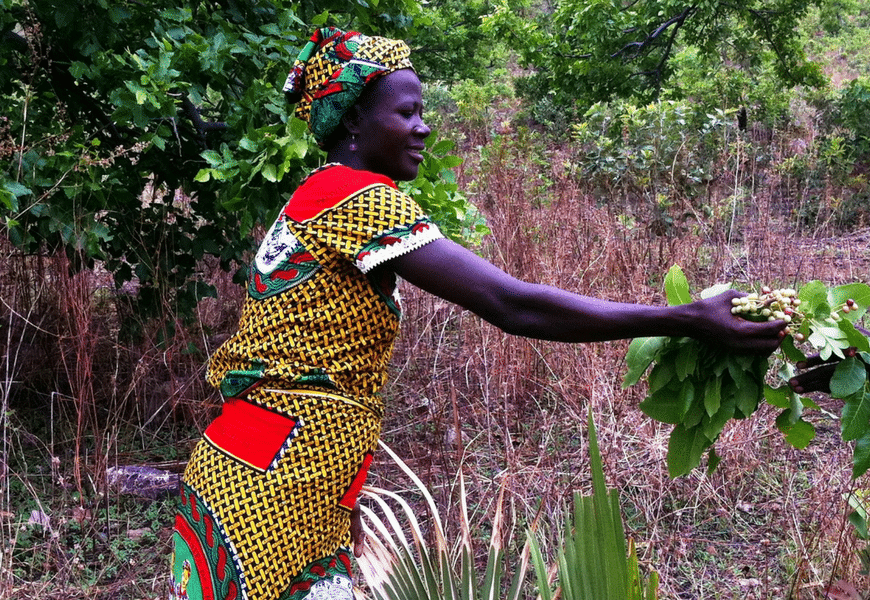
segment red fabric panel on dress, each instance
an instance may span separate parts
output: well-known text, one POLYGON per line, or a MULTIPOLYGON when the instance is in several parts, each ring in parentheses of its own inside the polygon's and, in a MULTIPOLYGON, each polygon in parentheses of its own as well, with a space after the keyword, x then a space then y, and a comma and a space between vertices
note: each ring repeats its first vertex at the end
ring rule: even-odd
POLYGON ((360 491, 366 480, 369 469, 373 460, 373 454, 369 452, 365 454, 363 464, 354 479, 351 485, 339 503, 339 505, 349 510, 353 509, 360 491))
POLYGON ((370 172, 352 169, 341 164, 327 169, 320 173, 315 173, 294 193, 284 210, 286 216, 296 222, 302 222, 314 218, 323 212, 334 207, 351 195, 369 186, 376 184, 384 184, 396 188, 395 183, 388 177, 370 172))
POLYGON ((204 436, 214 446, 236 459, 262 471, 266 471, 285 446, 287 442, 295 433, 297 420, 291 418, 243 400, 231 398, 224 403, 221 415, 216 418, 206 430, 204 436))

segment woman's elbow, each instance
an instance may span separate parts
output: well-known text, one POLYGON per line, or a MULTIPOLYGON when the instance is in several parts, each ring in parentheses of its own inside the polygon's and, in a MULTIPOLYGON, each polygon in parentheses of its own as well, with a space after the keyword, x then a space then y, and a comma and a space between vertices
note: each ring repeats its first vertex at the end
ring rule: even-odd
POLYGON ((507 334, 524 337, 535 337, 535 329, 533 320, 529 314, 515 306, 513 306, 509 303, 499 303, 495 306, 491 306, 487 310, 476 313, 482 318, 492 325, 498 328, 507 334))

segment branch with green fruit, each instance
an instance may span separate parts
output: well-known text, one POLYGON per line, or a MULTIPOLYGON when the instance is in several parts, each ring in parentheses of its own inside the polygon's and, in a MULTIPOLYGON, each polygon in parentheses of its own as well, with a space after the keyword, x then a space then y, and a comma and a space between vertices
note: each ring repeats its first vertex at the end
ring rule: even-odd
MULTIPOLYGON (((820 408, 810 399, 794 393, 787 383, 797 372, 796 364, 817 353, 822 361, 837 360, 830 382, 831 396, 844 401, 840 417, 842 440, 855 443, 852 476, 858 477, 870 469, 870 380, 867 375, 870 362, 870 339, 855 326, 870 307, 870 286, 860 283, 829 287, 814 280, 797 290, 763 288, 733 301, 732 313, 754 321, 782 319, 787 322, 786 335, 774 360, 759 355, 737 354, 692 338, 641 338, 633 340, 626 357, 628 370, 623 383, 624 388, 638 383, 648 371, 649 394, 640 404, 641 410, 654 419, 674 425, 668 445, 667 462, 671 477, 686 475, 699 465, 706 452, 708 471, 714 471, 720 460, 713 445, 730 419, 749 418, 763 401, 782 409, 775 423, 790 444, 799 449, 805 448, 815 436, 815 427, 803 418, 803 410, 820 408)), ((683 304, 693 301, 688 282, 681 269, 674 265, 665 277, 665 289, 669 305, 683 304)), ((701 291, 701 298, 716 296, 731 288, 728 283, 701 291)))

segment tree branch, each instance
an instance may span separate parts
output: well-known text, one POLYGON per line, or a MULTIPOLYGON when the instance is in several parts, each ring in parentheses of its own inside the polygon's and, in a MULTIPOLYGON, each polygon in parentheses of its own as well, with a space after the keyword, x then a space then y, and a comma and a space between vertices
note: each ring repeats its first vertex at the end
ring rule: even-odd
MULTIPOLYGON (((683 25, 686 20, 695 10, 696 6, 689 6, 682 13, 673 17, 664 23, 660 25, 642 41, 629 43, 616 52, 610 55, 610 58, 617 58, 630 50, 633 50, 633 57, 637 56, 650 46, 666 31, 671 27, 676 26, 674 33, 683 25)), ((668 42, 668 54, 673 43, 675 36, 673 34, 668 42)), ((625 59, 630 60, 631 58, 625 59)))
POLYGON ((780 13, 776 11, 762 11, 755 9, 747 9, 750 14, 753 15, 760 24, 764 33, 764 37, 774 52, 778 61, 782 66, 786 74, 790 71, 788 63, 781 50, 775 42, 773 34, 770 26, 769 17, 780 13))
POLYGON ((207 136, 210 132, 225 130, 229 127, 225 122, 208 122, 202 119, 200 111, 186 95, 182 97, 182 107, 186 116, 190 119, 197 133, 197 137, 201 144, 205 146, 207 136))

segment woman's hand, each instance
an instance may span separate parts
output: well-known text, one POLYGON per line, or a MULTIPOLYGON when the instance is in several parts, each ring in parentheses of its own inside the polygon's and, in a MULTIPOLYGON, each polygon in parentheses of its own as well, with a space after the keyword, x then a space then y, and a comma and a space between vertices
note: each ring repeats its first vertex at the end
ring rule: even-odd
POLYGON ((733 299, 745 294, 730 290, 716 296, 693 303, 698 312, 698 324, 699 330, 695 336, 708 343, 721 346, 736 352, 746 352, 764 354, 769 354, 775 351, 785 336, 786 322, 781 320, 756 322, 745 319, 731 312, 733 299))
POLYGON ((366 536, 362 525, 361 512, 359 502, 357 502, 351 512, 350 519, 350 532, 353 545, 353 553, 356 558, 361 557, 364 551, 366 536))
MULTIPOLYGON (((830 393, 830 381, 841 358, 832 354, 827 360, 823 360, 818 354, 813 354, 803 361, 796 362, 796 367, 801 370, 810 369, 791 378, 788 383, 794 392, 800 394, 816 392, 830 393)), ((853 347, 843 351, 846 357, 856 356, 857 349, 853 347)), ((870 332, 856 325, 856 329, 866 336, 870 337, 870 332)), ((866 366, 870 371, 870 365, 866 366)))
POLYGON ((801 394, 813 392, 817 392, 830 393, 830 380, 834 373, 837 364, 841 359, 834 354, 827 360, 822 360, 820 356, 817 354, 809 357, 804 361, 800 361, 795 365, 799 369, 810 369, 791 378, 788 383, 792 390, 796 393, 801 394))

